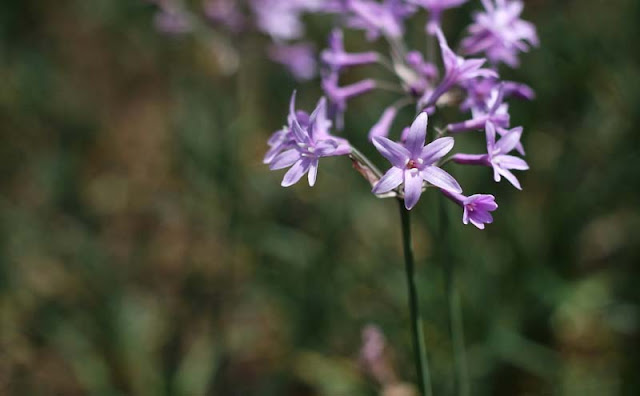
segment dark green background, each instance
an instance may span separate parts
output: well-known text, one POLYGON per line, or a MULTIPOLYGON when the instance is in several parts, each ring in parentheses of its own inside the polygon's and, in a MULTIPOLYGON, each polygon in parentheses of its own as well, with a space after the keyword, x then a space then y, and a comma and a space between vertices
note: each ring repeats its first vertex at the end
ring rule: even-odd
MULTIPOLYGON (((0 10, 0 395, 375 395, 379 387, 357 368, 362 326, 375 322, 385 331, 400 379, 414 381, 397 206, 392 200, 376 200, 345 158, 322 160, 317 185, 312 189, 302 183, 286 190, 278 186, 283 172, 270 172, 261 162, 268 135, 285 122, 288 97, 297 85, 300 105, 309 109, 320 94, 317 82, 298 85, 278 66, 264 60, 266 38, 251 34, 226 37, 214 48, 210 36, 165 37, 152 29, 153 7, 135 0, 2 0, 0 10), (235 51, 241 65, 237 72, 226 76, 219 63, 235 51)), ((463 304, 473 395, 637 395, 640 390, 640 314, 638 277, 640 254, 640 2, 633 0, 527 1, 524 17, 537 25, 542 46, 523 57, 523 68, 504 74, 536 88, 537 100, 512 105, 512 121, 525 127, 524 141, 531 170, 521 175, 524 192, 493 182, 488 169, 454 169, 466 190, 496 194, 500 207, 493 223, 483 232, 461 224, 459 209, 451 206, 451 242, 463 304)), ((441 265, 437 262, 439 201, 429 192, 413 212, 418 273, 426 335, 437 396, 450 394, 452 360, 441 265)), ((365 135, 390 97, 374 94, 350 103, 346 134, 383 166, 384 162, 366 143, 365 135)), ((477 3, 468 5, 444 19, 450 39, 455 44, 477 3)), ((331 18, 312 18, 310 33, 321 46, 331 18)), ((421 47, 422 20, 411 26, 410 41, 421 47)), ((360 34, 350 34, 347 48, 367 49, 360 34)), ((364 68, 350 76, 353 80, 375 72, 364 68)), ((395 129, 410 121, 410 114, 403 114, 395 129)))

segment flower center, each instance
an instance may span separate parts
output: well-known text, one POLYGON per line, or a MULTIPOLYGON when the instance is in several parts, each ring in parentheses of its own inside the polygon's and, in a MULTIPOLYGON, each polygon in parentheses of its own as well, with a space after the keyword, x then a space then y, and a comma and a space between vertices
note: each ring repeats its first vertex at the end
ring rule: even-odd
POLYGON ((417 160, 411 159, 407 162, 406 167, 408 169, 416 169, 420 167, 421 164, 422 166, 423 161, 420 159, 417 160))

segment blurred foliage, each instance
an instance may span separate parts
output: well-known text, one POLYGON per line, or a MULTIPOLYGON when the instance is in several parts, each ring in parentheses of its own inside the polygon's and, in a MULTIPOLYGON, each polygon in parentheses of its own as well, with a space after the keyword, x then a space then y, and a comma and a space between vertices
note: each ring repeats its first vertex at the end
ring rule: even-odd
MULTIPOLYGON (((166 37, 153 30, 151 5, 131 0, 4 0, 0 5, 0 194, 0 395, 375 395, 380 387, 357 364, 363 326, 374 322, 385 332, 401 381, 413 381, 406 293, 396 203, 375 199, 345 158, 333 158, 322 162, 317 187, 280 188, 281 172, 271 172, 261 163, 267 136, 284 122, 289 94, 296 84, 281 68, 264 60, 265 38, 252 36, 222 37, 217 46, 201 36, 166 37), (221 73, 220 62, 226 51, 238 51, 239 67, 235 74, 221 73)), ((640 132, 640 47, 633 42, 640 34, 640 1, 528 0, 525 18, 537 23, 543 46, 523 58, 523 68, 506 75, 534 86, 539 97, 532 103, 514 103, 512 119, 525 126, 525 144, 532 170, 523 175, 524 193, 494 182, 485 169, 457 175, 468 190, 495 193, 500 204, 495 223, 483 232, 459 224, 459 209, 451 207, 453 250, 463 304, 473 395, 637 395, 640 390, 640 290, 638 286, 640 255, 640 132)), ((437 200, 429 193, 416 209, 414 224, 426 335, 438 395, 450 393, 452 370, 451 343, 447 328, 442 269, 437 260, 437 200)), ((348 136, 361 145, 386 100, 355 99, 347 116, 348 136)), ((300 86, 300 103, 310 107, 319 95, 317 83, 300 86)), ((469 14, 461 11, 446 16, 447 30, 463 29, 469 14)), ((328 20, 312 20, 312 32, 320 43, 329 26, 328 20)), ((352 48, 364 46, 360 34, 348 35, 352 48)), ((386 394, 410 394, 406 387, 386 394)), ((412 32, 419 38, 422 27, 418 22, 412 32)))

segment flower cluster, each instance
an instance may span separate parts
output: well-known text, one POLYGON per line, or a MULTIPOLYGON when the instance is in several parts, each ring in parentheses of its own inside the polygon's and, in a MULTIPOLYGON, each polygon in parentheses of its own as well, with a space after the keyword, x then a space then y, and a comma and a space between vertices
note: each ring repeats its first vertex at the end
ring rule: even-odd
POLYGON ((295 78, 303 81, 313 79, 317 74, 316 51, 314 45, 304 40, 305 27, 302 21, 303 15, 309 13, 333 13, 341 10, 341 0, 332 1, 318 0, 203 0, 199 11, 187 7, 182 0, 145 0, 154 4, 157 8, 154 19, 155 28, 162 33, 173 35, 182 35, 209 29, 207 35, 225 33, 235 35, 244 31, 258 31, 270 37, 272 41, 266 52, 270 59, 285 66, 295 78))
POLYGON ((330 33, 327 48, 321 52, 323 97, 311 114, 296 110, 293 96, 286 126, 274 134, 269 141, 270 149, 263 161, 273 169, 289 168, 282 182, 282 186, 290 186, 308 172, 310 185, 315 184, 318 162, 321 157, 348 155, 356 167, 371 183, 373 193, 381 197, 393 196, 403 199, 406 209, 412 209, 418 202, 422 193, 431 188, 439 191, 447 198, 462 208, 464 224, 470 223, 481 229, 493 221, 492 214, 498 207, 492 194, 464 194, 461 186, 445 167, 460 165, 482 166, 492 168, 496 183, 503 178, 519 190, 522 186, 513 171, 528 170, 521 138, 524 128, 512 125, 508 101, 512 99, 532 100, 534 91, 526 85, 501 79, 498 68, 502 64, 516 68, 521 53, 538 44, 535 27, 519 18, 524 4, 519 0, 482 0, 484 10, 476 12, 457 53, 450 47, 441 26, 443 12, 461 6, 466 0, 339 0, 326 2, 315 2, 315 12, 336 13, 341 25, 330 33), (389 88, 400 96, 382 112, 378 121, 369 129, 369 139, 378 151, 392 166, 385 172, 381 172, 362 154, 343 138, 330 135, 329 129, 342 130, 348 102, 353 98, 389 88), (439 45, 440 62, 408 47, 404 39, 407 24, 420 9, 428 11, 425 39, 432 46, 439 45), (342 29, 363 30, 368 40, 385 39, 389 45, 389 56, 375 51, 350 52, 345 48, 342 29), (342 74, 347 69, 362 65, 380 65, 391 72, 393 81, 379 81, 367 78, 346 85, 341 83, 342 74), (466 134, 484 136, 486 153, 452 153, 456 140, 466 134), (410 126, 403 129, 394 137, 393 124, 398 113, 409 106, 413 107, 416 117, 410 126), (461 115, 458 120, 446 120, 440 110, 446 107, 456 107, 461 115), (427 134, 428 120, 435 118, 439 125, 427 134))

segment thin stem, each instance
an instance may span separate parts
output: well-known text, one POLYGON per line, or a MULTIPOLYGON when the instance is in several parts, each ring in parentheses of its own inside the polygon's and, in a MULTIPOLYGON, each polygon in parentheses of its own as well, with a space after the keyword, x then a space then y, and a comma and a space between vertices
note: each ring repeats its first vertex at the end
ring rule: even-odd
POLYGON ((398 200, 401 217, 403 242, 405 258, 405 263, 408 286, 409 305, 410 309, 412 326, 412 334, 415 365, 419 381, 418 381, 421 396, 432 396, 432 390, 423 332, 421 315, 419 310, 417 288, 414 276, 414 261, 411 237, 410 212, 406 209, 402 200, 398 200))
POLYGON ((455 370, 454 381, 454 394, 461 396, 469 396, 470 387, 464 337, 464 329, 461 308, 460 298, 455 288, 454 270, 455 268, 450 252, 450 242, 448 238, 448 231, 449 219, 447 214, 445 197, 441 194, 440 199, 440 247, 441 253, 440 257, 444 272, 449 321, 449 329, 451 334, 454 357, 455 370))
POLYGON ((378 178, 378 179, 382 177, 382 173, 365 155, 358 150, 352 145, 351 146, 351 152, 350 156, 357 161, 361 163, 366 165, 369 169, 375 173, 378 178))
POLYGON ((400 86, 391 82, 378 80, 375 80, 375 84, 376 88, 384 90, 391 92, 404 94, 406 93, 404 89, 400 86))

